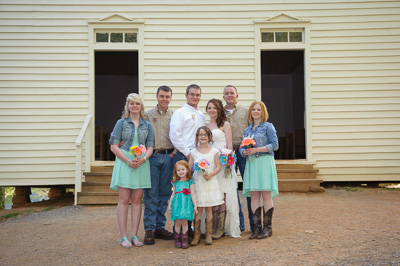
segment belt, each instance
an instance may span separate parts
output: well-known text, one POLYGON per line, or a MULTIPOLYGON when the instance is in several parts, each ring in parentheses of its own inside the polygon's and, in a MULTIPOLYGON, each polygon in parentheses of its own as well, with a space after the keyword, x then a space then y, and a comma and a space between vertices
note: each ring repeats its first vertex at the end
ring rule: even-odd
POLYGON ((175 150, 172 148, 170 149, 157 149, 153 150, 153 153, 156 154, 170 154, 175 150))
POLYGON ((181 191, 175 192, 175 194, 182 193, 186 195, 189 195, 190 194, 190 190, 186 188, 182 188, 184 189, 181 191))

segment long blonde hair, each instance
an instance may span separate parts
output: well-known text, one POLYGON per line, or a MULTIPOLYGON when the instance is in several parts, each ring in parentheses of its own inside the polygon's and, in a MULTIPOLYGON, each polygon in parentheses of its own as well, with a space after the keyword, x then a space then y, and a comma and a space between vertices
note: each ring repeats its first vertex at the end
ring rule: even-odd
POLYGON ((141 107, 140 114, 140 116, 143 120, 144 116, 144 106, 142 102, 141 97, 136 93, 131 93, 127 96, 125 106, 122 114, 122 118, 128 118, 130 114, 128 106, 129 105, 129 101, 140 103, 141 107))

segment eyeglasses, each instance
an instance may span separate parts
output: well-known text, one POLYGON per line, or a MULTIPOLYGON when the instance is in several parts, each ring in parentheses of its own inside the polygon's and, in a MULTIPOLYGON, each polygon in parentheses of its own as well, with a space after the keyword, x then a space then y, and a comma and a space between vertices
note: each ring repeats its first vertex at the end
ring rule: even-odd
POLYGON ((200 98, 201 96, 201 94, 189 93, 188 95, 191 97, 195 97, 200 98))
POLYGON ((209 135, 205 134, 200 134, 197 136, 202 137, 207 137, 209 135))

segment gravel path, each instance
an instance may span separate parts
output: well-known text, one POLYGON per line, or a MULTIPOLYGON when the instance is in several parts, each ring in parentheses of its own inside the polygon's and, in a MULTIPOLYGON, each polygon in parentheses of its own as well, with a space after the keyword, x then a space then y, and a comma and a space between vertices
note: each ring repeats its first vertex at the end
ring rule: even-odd
MULTIPOLYGON (((69 206, 46 212, 34 213, 0 223, 0 265, 129 265, 181 265, 192 264, 219 265, 223 264, 292 265, 400 265, 400 191, 364 188, 357 192, 327 189, 325 193, 283 193, 274 200, 275 210, 273 220, 273 237, 263 240, 249 240, 250 231, 246 230, 239 239, 225 237, 216 241, 210 246, 206 246, 202 243, 198 246, 183 250, 174 248, 173 241, 158 240, 155 245, 129 249, 122 249, 118 243, 118 230, 115 206, 69 206)), ((144 238, 143 224, 140 227, 139 240, 144 238)), ((167 229, 171 230, 172 222, 168 220, 167 229)))

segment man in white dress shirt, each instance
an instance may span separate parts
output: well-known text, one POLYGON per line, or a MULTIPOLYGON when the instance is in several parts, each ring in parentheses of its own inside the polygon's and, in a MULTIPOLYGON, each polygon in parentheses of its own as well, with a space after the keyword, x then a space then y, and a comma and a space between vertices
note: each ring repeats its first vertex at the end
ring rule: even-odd
MULTIPOLYGON (((192 84, 187 87, 185 95, 187 102, 184 106, 174 112, 171 118, 170 127, 170 139, 174 147, 177 151, 173 159, 173 166, 180 160, 184 160, 189 161, 190 150, 196 147, 195 138, 197 129, 200 127, 205 125, 205 118, 203 113, 199 109, 198 104, 201 98, 201 89, 197 84, 192 84)), ((191 222, 188 222, 189 243, 193 235, 193 231, 191 227, 191 222)), ((173 229, 174 237, 175 235, 175 230, 173 229)))
POLYGON ((195 148, 195 138, 196 132, 198 128, 205 125, 205 118, 203 113, 199 109, 198 104, 201 98, 201 89, 197 84, 192 84, 187 87, 185 95, 187 102, 184 106, 174 112, 171 118, 170 127, 170 139, 175 149, 178 151, 173 159, 174 166, 177 161, 182 160, 189 160, 189 155, 191 149, 195 148))

